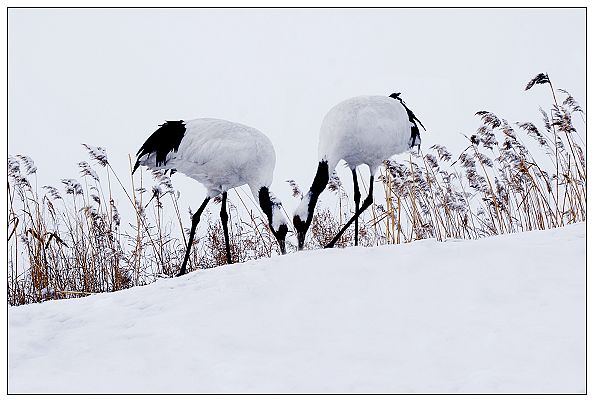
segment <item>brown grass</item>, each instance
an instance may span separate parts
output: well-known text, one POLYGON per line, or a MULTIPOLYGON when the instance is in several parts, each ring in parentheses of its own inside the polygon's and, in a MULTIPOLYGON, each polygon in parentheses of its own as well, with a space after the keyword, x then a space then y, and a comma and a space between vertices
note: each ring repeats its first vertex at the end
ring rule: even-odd
MULTIPOLYGON (((547 111, 542 110, 542 128, 530 122, 511 123, 487 111, 477 112, 479 127, 469 139, 467 148, 455 158, 444 146, 434 145, 425 153, 412 153, 400 161, 385 161, 379 179, 383 186, 385 197, 360 218, 359 239, 362 246, 403 243, 425 238, 448 239, 472 239, 499 234, 552 228, 586 220, 586 169, 585 152, 572 120, 575 115, 583 116, 583 111, 572 96, 564 90, 554 90, 547 74, 538 74, 526 88, 547 83, 552 91, 552 107, 547 111), (547 155, 548 163, 537 162, 532 154, 547 155)), ((170 277, 176 274, 183 259, 188 228, 184 227, 178 203, 179 193, 174 189, 168 176, 161 172, 154 172, 151 179, 140 178, 138 184, 131 178, 132 187, 127 189, 109 163, 104 149, 86 145, 91 160, 79 162, 81 180, 63 179, 63 190, 50 186, 38 188, 35 163, 25 155, 9 156, 8 164, 8 304, 17 305, 52 299, 78 297, 148 284, 161 277, 170 277), (112 196, 113 186, 121 187, 135 211, 134 223, 130 229, 123 230, 117 206, 112 196), (174 220, 163 219, 163 208, 174 211, 174 220), (91 163, 101 171, 98 175, 91 163)), ((241 205, 229 204, 231 250, 234 262, 267 257, 279 252, 276 242, 259 212, 251 212, 246 199, 236 192, 241 205)), ((333 175, 327 188, 337 196, 338 212, 318 206, 305 248, 318 249, 329 242, 353 212, 353 204, 338 177, 333 175)), ((207 213, 195 240, 189 264, 189 270, 212 268, 226 263, 222 227, 217 217, 207 213)), ((350 227, 335 246, 344 247, 354 244, 354 226, 350 227)), ((290 180, 293 195, 299 197, 301 192, 297 184, 290 180)), ((296 250, 287 243, 288 252, 296 250)))

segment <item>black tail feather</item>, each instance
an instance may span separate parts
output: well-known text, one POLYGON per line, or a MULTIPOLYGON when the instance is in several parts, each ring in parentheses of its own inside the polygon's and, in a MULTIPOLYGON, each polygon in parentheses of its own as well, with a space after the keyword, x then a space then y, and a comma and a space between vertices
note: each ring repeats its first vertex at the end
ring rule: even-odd
POLYGON ((134 174, 137 169, 140 165, 140 158, 138 158, 137 161, 136 161, 132 171, 132 174, 134 174))
POLYGON ((140 161, 143 156, 155 153, 156 155, 156 167, 163 166, 166 162, 167 155, 171 152, 177 152, 177 151, 186 131, 185 124, 183 120, 177 121, 167 121, 158 128, 143 144, 136 154, 137 159, 132 172, 133 174, 140 165, 140 161))
POLYGON ((410 121, 413 125, 411 128, 411 144, 414 145, 417 140, 417 138, 420 139, 420 131, 417 125, 417 121, 426 132, 426 129, 422 123, 406 105, 404 101, 400 97, 400 92, 396 93, 392 93, 389 97, 398 100, 406 110, 410 121))

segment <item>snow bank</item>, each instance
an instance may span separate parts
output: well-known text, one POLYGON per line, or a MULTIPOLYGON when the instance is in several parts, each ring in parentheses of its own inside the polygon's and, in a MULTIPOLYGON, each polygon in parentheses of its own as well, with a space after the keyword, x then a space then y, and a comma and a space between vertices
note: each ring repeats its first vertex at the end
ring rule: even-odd
POLYGON ((495 237, 476 241, 419 241, 407 245, 310 251, 193 273, 181 278, 165 279, 146 287, 78 299, 9 308, 9 393, 459 393, 584 393, 585 389, 585 224, 579 224, 553 230, 495 237))

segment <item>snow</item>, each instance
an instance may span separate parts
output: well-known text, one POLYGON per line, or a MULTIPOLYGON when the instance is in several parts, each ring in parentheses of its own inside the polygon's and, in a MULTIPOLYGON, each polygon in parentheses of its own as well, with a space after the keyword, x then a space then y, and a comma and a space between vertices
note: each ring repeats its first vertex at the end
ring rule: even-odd
POLYGON ((578 224, 553 230, 500 236, 474 241, 420 241, 401 245, 308 251, 198 272, 115 293, 9 308, 9 393, 448 393, 585 393, 585 224, 578 224))

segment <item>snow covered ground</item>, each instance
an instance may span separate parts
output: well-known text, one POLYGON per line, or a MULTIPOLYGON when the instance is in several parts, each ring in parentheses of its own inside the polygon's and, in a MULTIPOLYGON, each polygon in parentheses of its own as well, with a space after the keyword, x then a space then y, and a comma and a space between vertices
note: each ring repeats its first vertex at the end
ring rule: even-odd
POLYGON ((579 224, 553 230, 495 237, 476 241, 418 241, 407 245, 310 251, 193 273, 181 278, 163 279, 153 285, 79 299, 9 308, 9 393, 437 393, 585 393, 585 224, 579 224))

